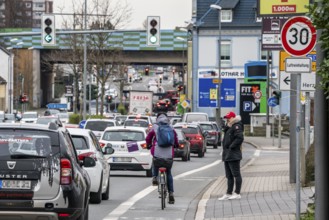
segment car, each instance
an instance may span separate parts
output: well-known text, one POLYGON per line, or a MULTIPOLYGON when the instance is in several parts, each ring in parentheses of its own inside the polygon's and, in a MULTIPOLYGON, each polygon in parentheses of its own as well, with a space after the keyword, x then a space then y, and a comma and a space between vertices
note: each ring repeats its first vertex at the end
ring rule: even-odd
POLYGON ((56 114, 60 113, 60 110, 56 109, 47 109, 46 111, 45 109, 44 116, 58 115, 56 114))
POLYGON ((136 127, 127 127, 119 126, 117 127, 110 127, 106 128, 102 136, 99 141, 101 146, 104 147, 108 146, 113 148, 116 151, 111 155, 106 155, 107 160, 111 167, 111 170, 123 170, 142 171, 146 171, 146 176, 151 178, 152 174, 152 156, 150 152, 147 148, 146 142, 145 140, 146 136, 146 132, 144 128, 136 127))
POLYGON ((24 112, 22 115, 22 117, 20 121, 20 123, 36 123, 38 117, 38 113, 35 111, 27 111, 29 112, 24 112))
POLYGON ((197 122, 197 124, 199 124, 203 130, 203 134, 206 130, 206 132, 205 136, 207 145, 212 145, 214 149, 218 148, 218 144, 220 139, 220 132, 218 132, 217 127, 215 127, 214 123, 209 121, 210 122, 197 122))
POLYGON ((187 161, 190 160, 190 143, 187 139, 182 129, 175 129, 175 131, 176 131, 179 144, 178 148, 174 148, 174 157, 177 158, 182 158, 183 161, 187 161))
POLYGON ((129 126, 136 127, 140 127, 145 128, 146 132, 148 133, 150 129, 149 124, 150 123, 146 120, 142 119, 129 119, 125 120, 125 121, 123 125, 125 127, 129 126))
POLYGON ((150 116, 146 115, 137 114, 135 115, 129 115, 128 114, 127 119, 140 119, 147 120, 149 125, 149 129, 151 129, 153 124, 150 116))
POLYGON ((66 112, 61 112, 57 114, 57 115, 62 123, 64 124, 69 123, 69 114, 66 112))
POLYGON ((58 116, 41 116, 37 118, 36 123, 38 124, 42 124, 46 125, 50 123, 50 122, 54 122, 57 125, 61 127, 63 126, 63 125, 58 116))
POLYGON ((13 114, 5 113, 4 118, 4 122, 7 123, 15 123, 17 121, 16 118, 15 114, 13 114))
POLYGON ((182 117, 182 122, 191 123, 191 122, 204 121, 209 121, 209 118, 207 113, 199 112, 186 112, 188 113, 184 113, 182 117))
POLYGON ((0 209, 1 217, 5 211, 6 219, 57 219, 61 220, 74 219, 88 219, 90 180, 88 173, 83 169, 95 166, 95 160, 87 156, 79 160, 70 135, 66 129, 58 126, 53 123, 47 125, 35 124, 7 123, 2 123, 0 127, 1 138, 0 147, 1 182, 0 187, 0 209), (22 145, 31 147, 22 152, 17 151, 22 145))
POLYGON ((190 149, 191 153, 195 153, 198 154, 198 157, 204 157, 206 150, 206 143, 204 137, 203 133, 202 135, 202 130, 200 126, 196 124, 186 123, 179 122, 174 125, 174 129, 181 129, 184 133, 187 139, 190 143, 190 149))
POLYGON ((169 111, 171 107, 171 103, 166 100, 160 100, 155 104, 154 111, 155 112, 167 112, 169 111))
POLYGON ((101 148, 97 138, 92 131, 88 129, 68 128, 68 130, 71 136, 76 150, 78 154, 78 158, 80 159, 87 155, 88 156, 94 158, 96 162, 96 166, 92 167, 88 167, 84 168, 87 172, 91 180, 90 195, 90 203, 99 204, 103 200, 109 200, 110 184, 110 166, 107 162, 105 155, 107 154, 111 154, 114 152, 113 148, 101 148))
POLYGON ((163 78, 164 80, 168 80, 169 78, 169 73, 168 72, 164 72, 163 74, 163 78))
MULTIPOLYGON (((211 124, 212 122, 214 128, 217 132, 218 136, 218 141, 217 146, 221 146, 222 140, 222 134, 220 126, 218 126, 216 121, 211 121, 211 124)), ((225 123, 223 122, 222 122, 223 124, 225 123)))
POLYGON ((83 128, 86 129, 90 129, 95 134, 98 139, 102 136, 102 134, 107 127, 117 126, 117 122, 115 120, 111 119, 87 119, 85 123, 83 128))
POLYGON ((126 120, 128 116, 126 115, 116 115, 114 118, 114 120, 116 120, 118 126, 123 125, 124 121, 126 120))

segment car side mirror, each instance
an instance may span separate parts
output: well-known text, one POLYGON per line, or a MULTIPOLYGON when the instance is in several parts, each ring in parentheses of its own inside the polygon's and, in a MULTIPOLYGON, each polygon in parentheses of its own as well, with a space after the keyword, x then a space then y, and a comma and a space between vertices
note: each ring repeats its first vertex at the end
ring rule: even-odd
POLYGON ((107 146, 104 148, 103 147, 103 152, 105 155, 109 155, 114 153, 115 150, 111 147, 107 146))
POLYGON ((95 159, 94 159, 90 157, 84 157, 83 162, 83 166, 86 167, 95 167, 96 166, 96 162, 95 159))

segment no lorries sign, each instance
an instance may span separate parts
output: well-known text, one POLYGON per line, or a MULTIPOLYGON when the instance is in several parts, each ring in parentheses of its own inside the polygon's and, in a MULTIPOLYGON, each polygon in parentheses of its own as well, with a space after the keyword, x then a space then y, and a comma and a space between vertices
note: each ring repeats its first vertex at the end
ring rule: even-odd
POLYGON ((281 35, 282 45, 285 51, 293 56, 304 56, 312 51, 316 43, 316 30, 311 21, 308 17, 300 16, 289 18, 283 26, 281 31, 281 35))

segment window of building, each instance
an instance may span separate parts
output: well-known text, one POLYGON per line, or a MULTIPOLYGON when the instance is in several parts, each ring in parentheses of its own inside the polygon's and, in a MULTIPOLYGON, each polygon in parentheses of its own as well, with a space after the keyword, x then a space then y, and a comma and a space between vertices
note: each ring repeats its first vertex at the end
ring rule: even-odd
POLYGON ((232 22, 233 13, 232 10, 221 10, 221 22, 232 22))
POLYGON ((31 3, 25 3, 25 7, 27 8, 31 8, 31 3))
POLYGON ((221 45, 221 66, 224 67, 230 67, 231 65, 231 42, 229 41, 225 41, 223 42, 222 40, 221 45))
POLYGON ((35 3, 35 7, 42 8, 44 7, 44 4, 42 3, 35 3))

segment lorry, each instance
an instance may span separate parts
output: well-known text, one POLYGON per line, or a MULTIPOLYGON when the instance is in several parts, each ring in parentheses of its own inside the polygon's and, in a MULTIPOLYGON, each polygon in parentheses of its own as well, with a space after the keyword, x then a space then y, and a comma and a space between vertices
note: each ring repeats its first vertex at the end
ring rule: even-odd
POLYGON ((132 114, 143 114, 150 115, 152 114, 153 106, 153 92, 151 91, 130 91, 129 96, 129 113, 132 114))

